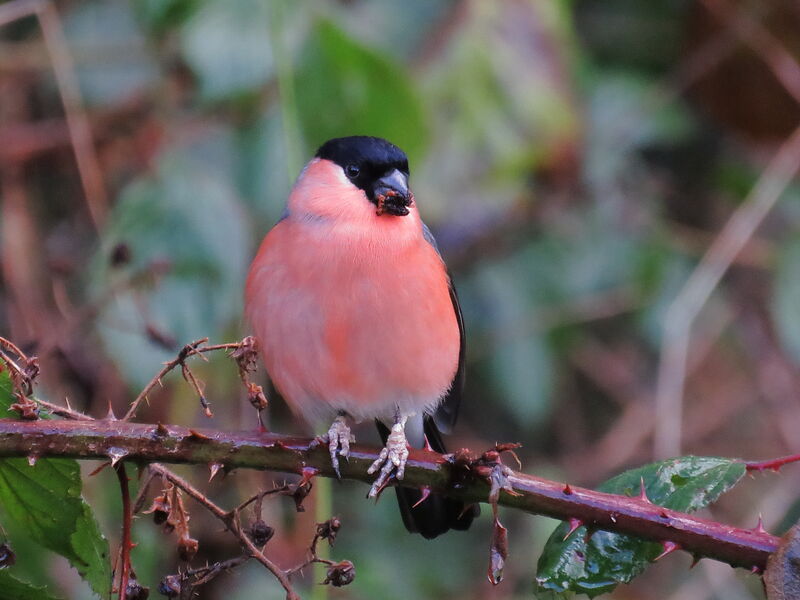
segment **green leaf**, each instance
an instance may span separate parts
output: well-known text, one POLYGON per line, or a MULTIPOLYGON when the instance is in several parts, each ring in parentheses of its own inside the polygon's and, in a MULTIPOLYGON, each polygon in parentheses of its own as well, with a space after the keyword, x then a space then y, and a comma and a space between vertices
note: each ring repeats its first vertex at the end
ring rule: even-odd
POLYGON ((403 69, 390 58, 390 52, 381 53, 360 44, 329 20, 318 20, 312 29, 296 80, 298 114, 305 139, 313 149, 329 138, 357 134, 374 135, 388 139, 406 151, 413 164, 425 146, 427 137, 421 102, 414 92, 410 79, 403 69))
POLYGON ((0 570, 0 600, 59 600, 54 596, 50 595, 45 588, 36 586, 18 579, 11 574, 8 569, 0 570))
POLYGON ((775 278, 775 287, 772 308, 781 342, 787 351, 796 363, 800 364, 800 237, 793 240, 783 248, 779 260, 775 278))
MULTIPOLYGON (((540 588, 557 592, 572 591, 586 594, 591 597, 611 591, 619 583, 626 583, 642 572, 663 550, 660 544, 629 536, 600 531, 593 534, 589 542, 585 541, 585 528, 581 527, 564 541, 569 525, 562 522, 549 538, 538 564, 537 582, 540 588)), ((630 496, 639 495, 640 481, 644 481, 648 498, 655 504, 683 512, 692 512, 713 502, 738 482, 745 473, 745 465, 740 461, 722 458, 689 456, 666 460, 624 472, 599 486, 599 491, 630 496)))
MULTIPOLYGON (((32 539, 44 547, 65 557, 99 596, 107 595, 111 580, 108 542, 101 533, 90 508, 81 497, 82 484, 78 462, 70 459, 38 459, 33 467, 26 458, 0 459, 0 508, 5 518, 20 524, 32 539)), ((5 416, 14 399, 9 375, 6 371, 0 374, 0 415, 5 416)))

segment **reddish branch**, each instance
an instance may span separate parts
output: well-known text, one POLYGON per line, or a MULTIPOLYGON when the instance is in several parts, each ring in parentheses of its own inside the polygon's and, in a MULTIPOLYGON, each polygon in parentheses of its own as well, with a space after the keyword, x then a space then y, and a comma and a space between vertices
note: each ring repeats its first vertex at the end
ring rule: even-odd
POLYGON ((779 471, 780 468, 788 464, 800 461, 800 454, 791 455, 763 461, 754 461, 745 463, 747 470, 752 471, 762 472, 766 470, 779 471))
MULTIPOLYGON (((310 448, 311 439, 256 432, 227 432, 189 429, 185 427, 141 424, 118 421, 0 421, 0 457, 49 456, 107 460, 111 456, 124 456, 125 461, 205 464, 210 467, 221 464, 228 470, 235 468, 251 468, 300 474, 309 467, 328 477, 334 476, 327 450, 320 447, 310 448)), ((508 470, 508 482, 514 493, 500 491, 499 504, 564 520, 576 519, 587 526, 674 544, 695 555, 712 558, 739 567, 764 569, 768 557, 778 546, 778 538, 758 529, 740 529, 660 507, 641 498, 612 495, 546 480, 508 470)), ((442 455, 424 450, 412 450, 402 485, 413 487, 428 487, 435 491, 472 502, 487 502, 491 487, 484 477, 477 476, 464 463, 457 466, 442 455)), ((377 458, 377 449, 356 445, 351 448, 350 460, 341 466, 343 478, 372 482, 366 468, 377 458)), ((169 473, 167 478, 193 496, 189 484, 169 473)), ((210 510, 219 518, 229 518, 229 513, 218 508, 210 510)), ((254 547, 248 548, 263 565, 263 554, 254 547)))
POLYGON ((132 546, 131 536, 132 518, 131 506, 129 488, 129 483, 124 464, 119 464, 114 467, 117 474, 120 486, 122 501, 123 518, 121 547, 120 551, 121 561, 119 585, 119 599, 124 600, 127 596, 127 591, 130 573, 130 553, 132 546))

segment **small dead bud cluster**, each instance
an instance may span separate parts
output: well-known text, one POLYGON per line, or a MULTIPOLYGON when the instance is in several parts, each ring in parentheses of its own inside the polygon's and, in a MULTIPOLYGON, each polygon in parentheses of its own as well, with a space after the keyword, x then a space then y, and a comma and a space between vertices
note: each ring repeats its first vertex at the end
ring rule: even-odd
POLYGON ((354 581, 355 577, 355 568, 352 562, 348 560, 346 560, 329 565, 325 578, 321 583, 325 585, 331 585, 335 587, 342 587, 348 585, 354 581))
POLYGON ((259 518, 252 523, 247 533, 254 545, 261 548, 267 544, 274 535, 274 529, 270 526, 262 519, 259 518))
POLYGON ((13 394, 18 401, 10 406, 10 410, 16 411, 23 420, 35 420, 39 418, 39 406, 30 397, 33 392, 34 383, 40 372, 39 359, 35 356, 27 357, 16 345, 0 336, 0 361, 8 370, 13 388, 13 394), (13 355, 17 358, 12 358, 6 351, 13 355))
POLYGON ((159 496, 155 497, 151 506, 144 514, 152 514, 155 525, 163 525, 165 532, 170 533, 176 531, 178 535, 178 554, 182 561, 189 562, 193 559, 199 548, 199 544, 197 540, 191 537, 188 524, 190 517, 184 505, 181 492, 177 487, 171 484, 167 485, 159 496))
POLYGON ((246 387, 250 384, 249 375, 257 369, 258 351, 256 339, 252 336, 246 336, 230 354, 230 357, 234 359, 237 364, 239 371, 239 375, 246 387))
POLYGON ((510 477, 514 472, 502 462, 502 455, 509 452, 519 465, 519 459, 514 451, 521 446, 517 443, 499 443, 477 457, 468 450, 463 449, 453 454, 450 460, 456 468, 456 473, 465 471, 477 477, 488 480, 490 487, 488 499, 493 511, 493 527, 489 550, 488 580, 495 586, 502 581, 504 568, 508 555, 508 537, 507 528, 503 526, 499 519, 498 503, 501 490, 513 496, 520 495, 513 488, 510 477))
POLYGON ((176 574, 171 574, 164 577, 159 584, 158 590, 160 594, 169 598, 179 598, 184 587, 183 577, 176 574))
POLYGON ((303 503, 305 499, 310 493, 313 487, 311 481, 302 482, 302 481, 294 486, 290 493, 295 503, 296 511, 299 512, 304 512, 305 510, 303 503))
POLYGON ((268 407, 268 402, 261 386, 251 382, 247 384, 248 396, 248 400, 253 407, 259 412, 264 410, 268 407))
POLYGON ((337 517, 332 517, 332 518, 322 523, 317 523, 315 538, 320 539, 327 540, 331 547, 334 545, 336 537, 341 527, 341 520, 337 517))
POLYGON ((128 582, 126 589, 125 596, 125 600, 147 600, 149 597, 149 588, 140 584, 136 579, 131 578, 128 582))
POLYGON ((268 400, 262 386, 255 383, 250 380, 250 374, 256 371, 257 367, 258 353, 257 340, 252 336, 246 336, 230 354, 230 357, 234 359, 237 365, 240 378, 244 386, 247 391, 248 401, 257 411, 259 419, 259 423, 261 423, 261 412, 267 408, 268 404, 268 400))

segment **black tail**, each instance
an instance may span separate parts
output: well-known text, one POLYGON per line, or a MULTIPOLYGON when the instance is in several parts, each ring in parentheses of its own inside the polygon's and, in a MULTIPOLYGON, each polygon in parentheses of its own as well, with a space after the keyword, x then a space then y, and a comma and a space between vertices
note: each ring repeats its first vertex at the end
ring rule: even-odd
MULTIPOLYGON (((423 495, 418 489, 411 488, 395 487, 399 508, 405 527, 412 533, 418 533, 427 539, 432 539, 452 529, 459 530, 467 530, 480 511, 478 505, 466 506, 463 502, 440 495, 432 493, 420 504, 414 507, 423 495)), ((423 422, 424 433, 431 447, 437 452, 447 453, 441 435, 432 418, 426 415, 423 422)), ((375 421, 384 445, 390 431, 381 421, 375 421)))

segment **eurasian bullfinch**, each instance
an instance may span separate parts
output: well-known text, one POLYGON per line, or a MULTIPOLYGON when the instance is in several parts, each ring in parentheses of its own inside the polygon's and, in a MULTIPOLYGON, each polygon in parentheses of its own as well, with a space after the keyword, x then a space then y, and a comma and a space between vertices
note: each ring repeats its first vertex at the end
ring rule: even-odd
MULTIPOLYGON (((245 294, 246 314, 258 340, 269 376, 292 410, 312 422, 332 423, 323 439, 328 444, 333 465, 338 474, 340 456, 347 458, 352 437, 346 420, 375 419, 386 446, 368 471, 378 474, 368 496, 375 497, 391 475, 402 480, 409 446, 423 447, 426 440, 435 451, 445 452, 439 430, 448 431, 455 423, 464 377, 464 328, 456 294, 432 234, 422 222, 408 185, 409 169, 406 154, 388 141, 364 135, 326 141, 303 169, 290 194, 283 217, 266 236, 249 271, 245 294)), ((460 502, 432 494, 423 501, 419 490, 398 488, 397 493, 405 526, 430 539, 450 529, 467 529, 476 511, 460 502)))

